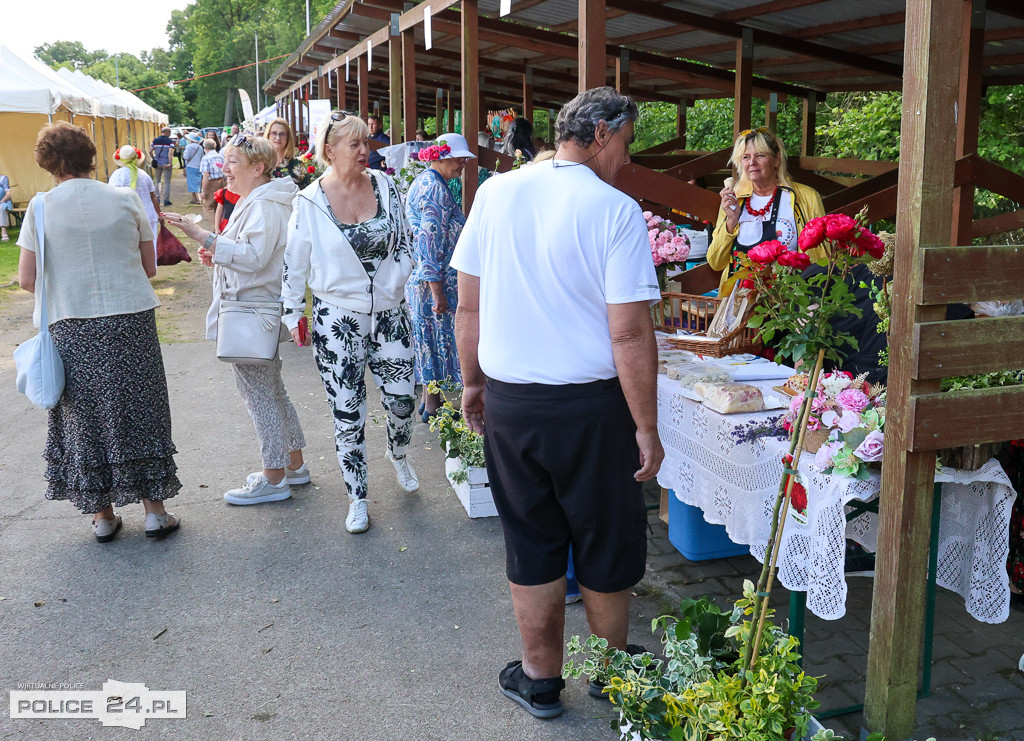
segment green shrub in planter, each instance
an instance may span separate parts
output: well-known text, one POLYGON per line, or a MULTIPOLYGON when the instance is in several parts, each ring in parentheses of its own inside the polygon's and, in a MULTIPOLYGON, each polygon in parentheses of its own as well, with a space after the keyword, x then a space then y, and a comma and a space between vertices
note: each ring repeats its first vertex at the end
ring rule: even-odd
POLYGON ((592 636, 584 642, 576 635, 567 644, 570 655, 582 654, 582 659, 571 659, 562 670, 565 678, 583 676, 604 683, 610 699, 622 716, 611 723, 624 741, 635 738, 663 741, 783 741, 805 737, 811 711, 819 705, 813 699, 818 680, 805 674, 799 665, 798 641, 767 620, 759 654, 750 671, 743 672, 743 652, 753 632, 752 622, 754 585, 746 580, 743 597, 727 613, 706 599, 683 601, 679 615, 664 615, 652 621, 652 633, 660 630, 665 660, 648 653, 636 656, 609 647, 606 640, 592 636))

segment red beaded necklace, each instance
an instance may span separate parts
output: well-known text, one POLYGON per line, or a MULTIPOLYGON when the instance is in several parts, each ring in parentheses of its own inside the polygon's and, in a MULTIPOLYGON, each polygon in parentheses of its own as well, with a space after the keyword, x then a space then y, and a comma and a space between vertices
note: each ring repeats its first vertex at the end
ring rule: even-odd
POLYGON ((763 217, 769 212, 779 191, 779 187, 776 187, 768 201, 763 208, 757 209, 753 209, 750 204, 752 196, 745 201, 745 209, 751 216, 758 217, 763 217))

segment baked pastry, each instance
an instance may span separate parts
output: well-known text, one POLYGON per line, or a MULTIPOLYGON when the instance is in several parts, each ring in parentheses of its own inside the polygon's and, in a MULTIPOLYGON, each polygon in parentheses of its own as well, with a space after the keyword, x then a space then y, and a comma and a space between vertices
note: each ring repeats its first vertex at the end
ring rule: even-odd
POLYGON ((699 384, 695 391, 702 396, 703 404, 714 411, 723 414, 750 413, 763 410, 764 404, 761 392, 758 388, 747 384, 729 383, 727 384, 699 384))
POLYGON ((798 394, 805 392, 809 384, 809 377, 807 373, 799 373, 792 376, 786 381, 785 386, 788 389, 798 394))

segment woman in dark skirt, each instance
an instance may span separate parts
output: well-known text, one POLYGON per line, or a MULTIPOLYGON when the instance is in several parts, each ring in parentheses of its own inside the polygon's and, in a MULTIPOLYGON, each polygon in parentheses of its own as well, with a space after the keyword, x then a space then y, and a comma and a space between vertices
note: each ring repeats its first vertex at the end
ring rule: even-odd
MULTIPOLYGON (((22 249, 19 266, 19 285, 34 294, 37 280, 45 280, 49 329, 65 368, 65 387, 58 405, 50 411, 46 451, 47 499, 70 501, 84 513, 92 514, 95 538, 100 542, 111 542, 123 523, 113 507, 141 502, 146 510, 145 531, 147 537, 162 537, 178 529, 181 520, 166 511, 163 503, 182 488, 176 473, 166 381, 153 311, 159 302, 148 280, 156 271, 152 231, 139 198, 133 191, 110 186, 89 178, 96 151, 84 129, 61 121, 41 129, 35 148, 36 163, 52 174, 57 185, 46 194, 44 215, 45 275, 37 276, 38 241, 34 220, 35 200, 30 203, 18 243, 22 249)), ((38 325, 40 306, 37 298, 35 314, 38 325)))

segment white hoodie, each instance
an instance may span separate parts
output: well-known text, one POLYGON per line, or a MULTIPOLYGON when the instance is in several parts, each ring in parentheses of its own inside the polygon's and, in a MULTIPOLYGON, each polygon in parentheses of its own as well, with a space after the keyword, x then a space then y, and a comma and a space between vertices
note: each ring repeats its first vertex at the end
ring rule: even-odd
POLYGON ((217 237, 214 256, 213 299, 207 317, 207 339, 216 339, 219 307, 222 299, 280 301, 287 225, 297 188, 291 178, 279 178, 258 187, 236 205, 224 232, 217 237))
POLYGON ((329 215, 328 202, 318 179, 301 191, 295 200, 295 208, 289 221, 282 296, 285 312, 283 320, 289 331, 297 326, 304 309, 306 284, 316 298, 346 310, 366 314, 389 310, 400 305, 404 299, 404 289, 413 268, 412 239, 401 198, 393 182, 384 172, 368 169, 370 176, 376 178, 384 213, 395 221, 397 228, 389 234, 388 256, 383 260, 371 280, 351 245, 329 215))

